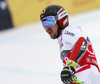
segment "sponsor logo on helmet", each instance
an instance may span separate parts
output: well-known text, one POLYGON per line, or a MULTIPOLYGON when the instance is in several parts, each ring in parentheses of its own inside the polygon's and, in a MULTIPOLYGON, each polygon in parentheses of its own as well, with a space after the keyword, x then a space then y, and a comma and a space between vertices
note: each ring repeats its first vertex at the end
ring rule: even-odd
POLYGON ((45 13, 46 9, 44 9, 41 13, 41 15, 45 13))
POLYGON ((66 11, 64 11, 59 14, 58 15, 58 19, 60 19, 68 15, 66 11))
POLYGON ((63 21, 63 25, 65 25, 67 22, 67 18, 63 21))
POLYGON ((61 16, 65 15, 67 12, 65 10, 65 12, 61 14, 61 16))

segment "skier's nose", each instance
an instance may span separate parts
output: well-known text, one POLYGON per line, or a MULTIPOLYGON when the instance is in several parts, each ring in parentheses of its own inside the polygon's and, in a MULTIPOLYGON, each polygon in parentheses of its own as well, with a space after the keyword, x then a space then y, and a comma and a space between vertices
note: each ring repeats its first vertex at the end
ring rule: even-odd
POLYGON ((46 25, 46 27, 45 25, 46 29, 47 31, 50 27, 46 25))

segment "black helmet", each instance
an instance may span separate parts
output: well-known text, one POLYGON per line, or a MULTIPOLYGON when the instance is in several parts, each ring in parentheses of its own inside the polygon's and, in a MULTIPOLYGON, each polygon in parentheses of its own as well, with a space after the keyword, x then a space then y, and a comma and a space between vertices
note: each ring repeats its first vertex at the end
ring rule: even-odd
POLYGON ((58 38, 61 33, 61 30, 65 28, 65 27, 69 25, 68 14, 65 9, 61 6, 57 5, 51 5, 49 6, 48 6, 42 10, 41 14, 40 15, 40 20, 41 20, 46 17, 49 16, 55 16, 55 19, 57 23, 58 27, 58 36, 57 36, 58 38))

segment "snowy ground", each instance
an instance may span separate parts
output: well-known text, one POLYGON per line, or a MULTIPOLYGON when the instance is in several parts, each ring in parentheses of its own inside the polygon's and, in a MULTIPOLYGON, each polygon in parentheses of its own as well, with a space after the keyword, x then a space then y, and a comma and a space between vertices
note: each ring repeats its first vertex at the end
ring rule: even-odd
MULTIPOLYGON (((50 39, 50 38, 43 28, 40 22, 38 22, 34 23, 25 25, 12 29, 7 30, 0 32, 0 84, 40 84, 61 84, 60 76, 60 72, 63 66, 62 65, 62 61, 60 60, 59 51, 59 46, 57 42, 57 40, 54 40, 50 39)), ((100 49, 99 51, 100 45, 100 8, 93 10, 71 15, 69 15, 70 23, 71 24, 81 26, 83 30, 90 38, 94 47, 97 58, 99 64, 100 66, 100 54, 99 56, 100 49)))

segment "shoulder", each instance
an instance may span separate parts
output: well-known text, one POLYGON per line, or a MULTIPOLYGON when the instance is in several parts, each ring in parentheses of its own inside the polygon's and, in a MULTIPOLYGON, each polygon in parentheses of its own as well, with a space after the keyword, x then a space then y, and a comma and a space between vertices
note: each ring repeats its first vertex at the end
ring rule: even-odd
POLYGON ((85 34, 82 30, 81 27, 74 25, 71 25, 67 26, 62 32, 63 37, 64 36, 68 36, 72 37, 77 36, 85 36, 85 34))
POLYGON ((72 38, 75 37, 79 32, 80 34, 80 28, 78 26, 72 25, 70 25, 66 27, 62 32, 62 36, 63 38, 67 37, 68 40, 68 38, 72 38))
POLYGON ((75 44, 73 43, 77 41, 79 37, 85 37, 86 38, 87 37, 84 32, 83 32, 79 26, 71 25, 67 26, 62 32, 62 38, 64 42, 67 42, 75 44))
POLYGON ((81 30, 82 32, 81 27, 74 25, 70 25, 68 26, 63 30, 66 31, 77 32, 81 30))

